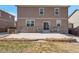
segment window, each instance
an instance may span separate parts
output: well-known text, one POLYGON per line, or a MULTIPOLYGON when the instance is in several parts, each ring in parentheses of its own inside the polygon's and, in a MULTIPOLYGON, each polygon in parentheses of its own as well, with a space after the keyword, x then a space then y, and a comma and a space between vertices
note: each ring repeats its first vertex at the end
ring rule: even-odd
POLYGON ((49 30, 49 23, 48 22, 44 22, 44 30, 49 30))
POLYGON ((57 28, 60 28, 61 26, 61 20, 56 20, 56 24, 57 28))
POLYGON ((39 14, 40 16, 44 16, 44 8, 39 8, 39 14))
POLYGON ((57 27, 60 27, 60 24, 57 24, 57 27))
POLYGON ((30 27, 30 21, 27 21, 27 27, 30 27))
POLYGON ((59 16, 59 8, 54 8, 54 16, 59 16))
POLYGON ((34 21, 31 21, 31 26, 34 26, 34 21))
POLYGON ((57 32, 60 32, 61 28, 61 20, 56 20, 56 28, 57 32))
POLYGON ((27 22, 27 27, 33 27, 34 25, 34 21, 32 20, 27 20, 26 24, 27 22))

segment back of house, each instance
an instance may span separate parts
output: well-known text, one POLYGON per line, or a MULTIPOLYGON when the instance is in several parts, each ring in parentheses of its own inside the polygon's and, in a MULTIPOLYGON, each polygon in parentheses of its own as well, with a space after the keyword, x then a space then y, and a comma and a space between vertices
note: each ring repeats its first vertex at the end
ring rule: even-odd
POLYGON ((16 27, 17 25, 16 29, 17 27, 17 32, 22 32, 26 33, 24 32, 31 33, 39 33, 37 32, 44 33, 51 33, 55 32, 62 33, 68 33, 68 7, 70 6, 64 6, 66 5, 62 6, 58 6, 46 5, 17 5, 17 22, 16 27))

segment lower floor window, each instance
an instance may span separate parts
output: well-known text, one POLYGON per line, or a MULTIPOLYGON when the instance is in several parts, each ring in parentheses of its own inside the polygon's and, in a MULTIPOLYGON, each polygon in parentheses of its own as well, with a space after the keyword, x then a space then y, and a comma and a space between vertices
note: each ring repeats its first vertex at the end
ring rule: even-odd
POLYGON ((57 28, 61 27, 61 20, 56 20, 56 24, 57 28))
POLYGON ((57 27, 60 27, 60 24, 57 24, 57 27))
POLYGON ((34 27, 34 21, 32 20, 27 20, 27 27, 34 27))

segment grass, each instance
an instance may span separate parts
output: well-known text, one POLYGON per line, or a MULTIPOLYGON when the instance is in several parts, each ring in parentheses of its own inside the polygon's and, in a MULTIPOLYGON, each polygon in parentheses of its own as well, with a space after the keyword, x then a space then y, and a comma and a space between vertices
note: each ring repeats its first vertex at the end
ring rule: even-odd
POLYGON ((49 41, 41 42, 35 41, 31 41, 17 40, 12 41, 14 40, 2 40, 4 41, 0 40, 0 52, 9 53, 23 53, 27 52, 32 53, 52 53, 53 52, 58 53, 62 53, 66 52, 64 53, 73 52, 79 52, 79 45, 77 42, 76 44, 72 42, 73 43, 65 42, 57 42, 49 41))

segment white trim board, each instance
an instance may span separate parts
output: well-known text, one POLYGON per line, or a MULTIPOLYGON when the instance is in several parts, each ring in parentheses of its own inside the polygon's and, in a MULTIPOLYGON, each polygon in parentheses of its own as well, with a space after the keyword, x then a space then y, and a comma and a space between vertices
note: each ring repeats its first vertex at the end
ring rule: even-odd
MULTIPOLYGON (((31 17, 33 19, 68 19, 68 17, 64 18, 35 18, 31 17)), ((30 17, 27 18, 16 18, 19 19, 29 19, 30 17)))

